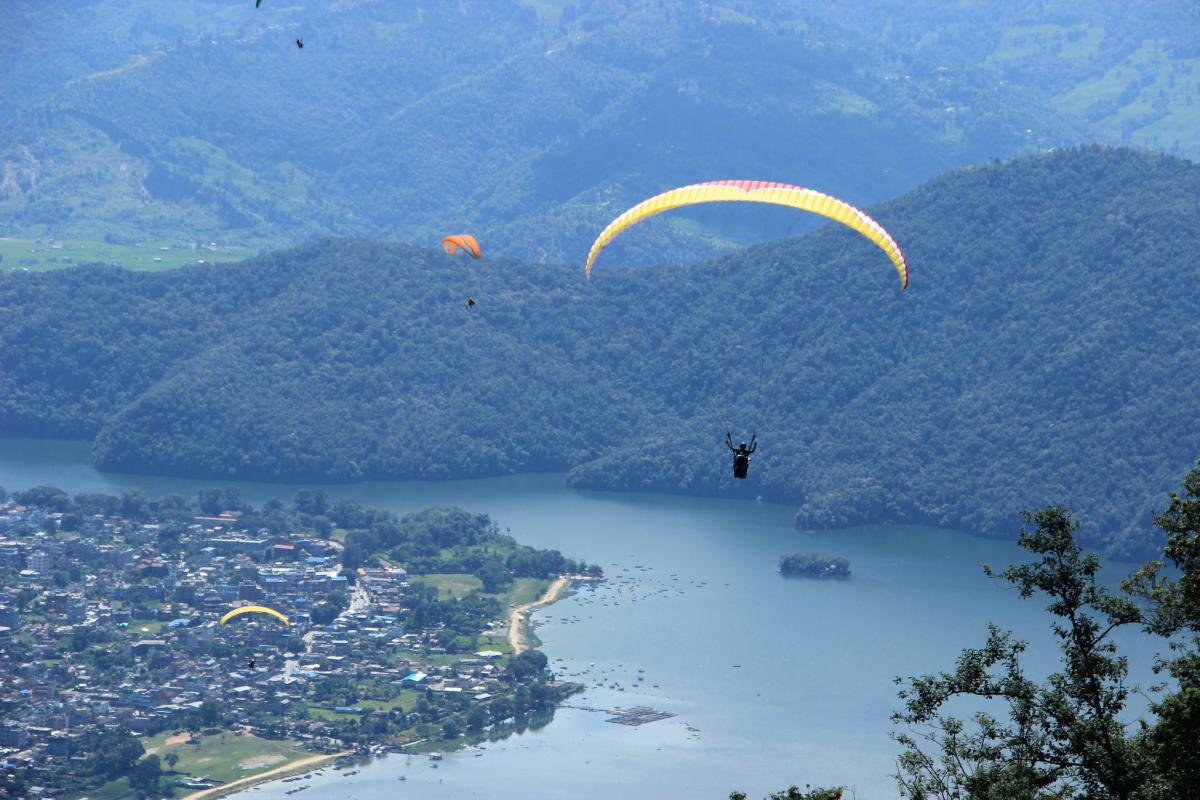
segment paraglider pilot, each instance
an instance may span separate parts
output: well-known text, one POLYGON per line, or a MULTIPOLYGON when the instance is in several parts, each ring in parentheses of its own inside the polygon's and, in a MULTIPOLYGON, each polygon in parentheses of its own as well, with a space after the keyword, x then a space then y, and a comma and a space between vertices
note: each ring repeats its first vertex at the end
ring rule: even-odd
POLYGON ((735 479, 746 479, 752 455, 757 450, 756 434, 752 435, 750 443, 742 441, 735 447, 730 433, 727 431, 727 445, 733 454, 733 473, 735 479))

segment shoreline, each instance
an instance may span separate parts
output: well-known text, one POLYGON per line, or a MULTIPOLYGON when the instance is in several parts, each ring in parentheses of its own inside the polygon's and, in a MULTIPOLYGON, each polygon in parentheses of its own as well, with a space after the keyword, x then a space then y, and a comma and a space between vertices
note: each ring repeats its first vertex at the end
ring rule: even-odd
POLYGON ((189 800, 217 800, 261 784, 323 768, 331 764, 340 758, 354 755, 353 749, 331 754, 315 754, 266 771, 236 779, 227 783, 207 789, 203 789, 181 796, 189 800))
POLYGON ((534 601, 509 610, 507 639, 514 656, 519 655, 532 647, 536 639, 531 628, 531 612, 537 609, 551 604, 561 599, 571 584, 571 577, 560 576, 551 582, 541 597, 534 601))

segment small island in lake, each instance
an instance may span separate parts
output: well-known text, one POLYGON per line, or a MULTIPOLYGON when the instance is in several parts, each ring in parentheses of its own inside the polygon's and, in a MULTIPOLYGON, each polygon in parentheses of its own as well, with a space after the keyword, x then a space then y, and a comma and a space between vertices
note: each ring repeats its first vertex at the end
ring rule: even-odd
POLYGON ((850 577, 850 570, 849 561, 842 557, 835 557, 813 554, 791 554, 780 557, 779 572, 786 577, 835 578, 844 579, 850 577))

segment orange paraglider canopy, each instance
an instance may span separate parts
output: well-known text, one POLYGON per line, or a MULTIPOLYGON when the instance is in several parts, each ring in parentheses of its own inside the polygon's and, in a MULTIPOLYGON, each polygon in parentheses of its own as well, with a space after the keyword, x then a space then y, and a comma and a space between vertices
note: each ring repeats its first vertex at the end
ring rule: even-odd
POLYGON ((442 240, 442 246, 447 254, 453 254, 460 249, 467 251, 476 259, 481 258, 481 251, 475 238, 468 234, 447 235, 442 240))

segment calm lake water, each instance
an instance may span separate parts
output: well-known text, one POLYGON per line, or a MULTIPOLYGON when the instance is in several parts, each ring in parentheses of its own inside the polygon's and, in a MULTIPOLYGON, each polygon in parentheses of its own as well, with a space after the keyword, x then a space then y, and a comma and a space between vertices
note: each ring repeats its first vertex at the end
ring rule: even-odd
MULTIPOLYGON (((347 778, 331 770, 309 781, 303 800, 325 797, 389 800, 406 797, 511 800, 617 797, 624 799, 722 798, 739 788, 756 798, 794 783, 851 786, 860 798, 895 798, 890 714, 898 708, 892 677, 950 668, 961 648, 981 644, 990 620, 1030 641, 1027 664, 1032 675, 1049 671, 1057 657, 1039 601, 1025 601, 981 573, 984 562, 999 568, 1022 558, 1016 545, 951 531, 912 527, 864 527, 831 532, 797 532, 788 506, 661 496, 577 492, 566 488, 562 476, 527 476, 474 481, 321 486, 331 495, 404 513, 439 503, 487 513, 522 542, 602 564, 610 578, 602 587, 580 591, 535 615, 538 635, 557 672, 589 686, 570 703, 600 709, 646 705, 677 716, 637 727, 609 724, 600 712, 561 708, 549 726, 446 757, 436 768, 424 757, 387 756, 347 778), (817 551, 850 559, 854 577, 842 583, 784 579, 775 571, 781 554, 817 551)), ((215 482, 98 473, 90 465, 86 444, 0 439, 0 486, 13 489, 51 483, 71 492, 192 493, 215 482)), ((218 482, 238 486, 247 502, 289 498, 300 486, 218 482)), ((1125 650, 1142 685, 1150 684, 1151 641, 1136 639, 1125 650)), ((276 783, 237 796, 274 800, 301 783, 276 783)), ((1131 566, 1116 564, 1107 577, 1116 581, 1131 566)))

